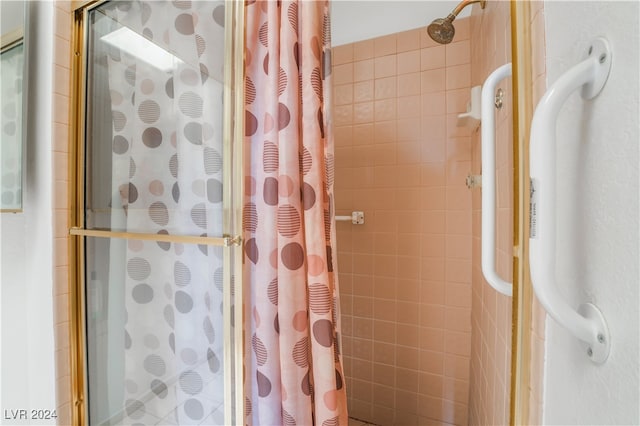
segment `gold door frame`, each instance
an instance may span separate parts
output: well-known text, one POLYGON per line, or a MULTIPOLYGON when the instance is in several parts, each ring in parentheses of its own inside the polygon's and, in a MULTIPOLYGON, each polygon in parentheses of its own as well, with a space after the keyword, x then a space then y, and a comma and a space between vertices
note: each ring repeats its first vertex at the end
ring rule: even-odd
POLYGON ((528 227, 529 207, 529 175, 528 160, 530 124, 532 116, 532 62, 530 1, 511 0, 511 26, 514 105, 513 118, 513 153, 514 157, 513 196, 513 245, 514 249, 513 264, 512 336, 510 419, 510 425, 519 425, 528 424, 531 409, 530 404, 531 395, 530 384, 532 307, 533 295, 528 266, 529 231, 528 227))
POLYGON ((242 238, 243 162, 244 110, 244 2, 225 0, 225 56, 233 59, 225 61, 223 155, 224 181, 229 183, 223 186, 223 228, 225 232, 222 237, 207 237, 176 235, 163 235, 86 229, 84 221, 84 164, 86 89, 86 46, 88 11, 109 0, 82 0, 72 2, 73 27, 72 36, 72 106, 70 162, 71 183, 69 203, 70 216, 70 259, 69 263, 71 328, 70 335, 71 389, 71 425, 88 425, 86 397, 88 393, 87 382, 84 263, 85 237, 132 239, 187 243, 227 247, 224 251, 223 295, 224 343, 224 424, 244 423, 242 303, 243 299, 242 276, 242 238), (237 283, 232 294, 231 285, 233 275, 237 283), (231 310, 232 304, 239 308, 231 310))

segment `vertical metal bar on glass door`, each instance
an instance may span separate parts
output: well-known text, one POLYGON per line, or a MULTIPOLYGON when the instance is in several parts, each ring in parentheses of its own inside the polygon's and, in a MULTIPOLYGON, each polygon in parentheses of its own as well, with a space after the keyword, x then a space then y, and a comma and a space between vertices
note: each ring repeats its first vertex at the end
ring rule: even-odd
POLYGON ((236 240, 240 244, 232 244, 224 252, 223 286, 224 290, 224 337, 225 389, 224 414, 225 424, 244 424, 243 360, 242 329, 243 325, 242 314, 242 245, 241 241, 242 187, 242 151, 244 91, 244 23, 243 16, 244 6, 237 2, 226 2, 225 17, 225 57, 229 59, 225 63, 224 118, 224 174, 223 201, 225 208, 223 221, 225 233, 236 240))
MULTIPOLYGON (((231 259, 230 252, 232 247, 226 247, 223 252, 223 320, 224 342, 223 348, 224 382, 224 424, 233 424, 232 411, 232 404, 233 380, 231 367, 232 363, 231 302, 231 274, 230 269, 231 259)), ((229 235, 230 227, 231 192, 230 172, 231 160, 230 154, 231 140, 230 131, 231 107, 230 103, 231 97, 231 72, 230 61, 226 59, 224 66, 223 149, 223 168, 224 172, 223 185, 223 233, 229 235)), ((230 58, 232 50, 233 27, 231 18, 232 14, 228 1, 225 5, 225 58, 230 58)))
POLYGON ((532 293, 529 276, 528 264, 525 260, 528 252, 528 228, 525 224, 528 218, 529 188, 528 169, 527 161, 529 126, 532 114, 531 32, 530 28, 531 18, 530 3, 511 0, 510 8, 511 16, 512 63, 513 123, 513 243, 515 250, 513 260, 512 334, 511 350, 510 411, 510 425, 526 424, 530 419, 529 412, 532 393, 530 386, 531 351, 532 293))
MULTIPOLYGON (((78 9, 73 12, 72 69, 72 90, 70 154, 70 178, 71 186, 69 202, 70 220, 70 227, 84 227, 83 207, 84 203, 83 179, 84 135, 84 120, 85 90, 86 74, 83 62, 86 31, 87 9, 78 9)), ((85 335, 84 279, 84 236, 70 236, 69 274, 71 323, 70 328, 71 395, 71 424, 86 425, 87 409, 86 399, 87 391, 85 346, 86 347, 85 335)))
MULTIPOLYGON (((244 4, 234 1, 234 53, 233 57, 234 81, 234 101, 233 138, 234 142, 232 151, 233 155, 233 216, 233 233, 238 236, 242 236, 242 219, 244 188, 244 157, 243 153, 244 141, 244 90, 245 86, 244 63, 245 42, 244 19, 244 4)), ((243 378, 244 366, 244 323, 243 306, 244 300, 243 259, 242 238, 240 244, 234 247, 233 268, 235 278, 234 307, 234 326, 235 378, 236 384, 235 405, 236 424, 244 424, 244 382, 243 378)))

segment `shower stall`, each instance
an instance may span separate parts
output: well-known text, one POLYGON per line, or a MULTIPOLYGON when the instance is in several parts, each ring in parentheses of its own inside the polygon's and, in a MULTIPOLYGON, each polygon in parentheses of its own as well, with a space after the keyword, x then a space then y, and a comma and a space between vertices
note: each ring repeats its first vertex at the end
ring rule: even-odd
MULTIPOLYGON (((510 24, 509 4, 479 2, 470 18, 458 18, 448 39, 433 40, 425 27, 330 48, 328 6, 323 2, 101 2, 78 7, 75 13, 74 78, 76 94, 71 228, 75 286, 72 293, 73 420, 95 424, 247 424, 344 424, 349 416, 380 425, 444 422, 453 424, 509 422, 511 299, 498 295, 484 284, 479 265, 479 193, 464 186, 467 174, 480 174, 477 128, 459 125, 458 114, 465 111, 470 92, 493 68, 510 60, 509 40, 501 40, 510 24), (351 224, 333 218, 363 210, 367 220, 351 224), (484 52, 491 38, 496 52, 484 52), (313 26, 298 23, 313 15, 313 26)), ((507 279, 511 274, 511 96, 509 82, 504 81, 504 109, 497 112, 498 156, 498 273, 507 279)))
MULTIPOLYGON (((509 2, 474 2, 464 1, 446 19, 438 19, 429 26, 334 46, 334 103, 336 146, 336 206, 339 216, 363 210, 367 220, 361 225, 343 221, 337 224, 345 362, 350 417, 371 423, 384 425, 455 424, 508 424, 510 419, 512 298, 494 291, 483 278, 480 255, 481 187, 467 188, 466 177, 489 173, 480 167, 480 127, 463 123, 457 116, 467 111, 472 86, 479 86, 494 69, 511 61, 511 19, 509 2), (471 15, 452 22, 463 7, 475 3, 471 15)), ((503 109, 496 109, 497 243, 497 273, 508 282, 512 275, 513 157, 513 108, 511 78, 498 84, 503 93, 503 109)))

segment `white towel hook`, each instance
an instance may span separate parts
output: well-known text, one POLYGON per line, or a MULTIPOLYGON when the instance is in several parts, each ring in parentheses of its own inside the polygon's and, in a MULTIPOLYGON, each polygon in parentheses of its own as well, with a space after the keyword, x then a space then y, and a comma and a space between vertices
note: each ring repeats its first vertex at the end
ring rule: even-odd
POLYGON ((591 303, 582 304, 577 311, 565 301, 558 290, 555 278, 556 256, 556 190, 555 186, 556 172, 556 120, 561 108, 572 93, 582 87, 582 96, 584 100, 592 99, 601 91, 608 77, 611 66, 611 53, 607 41, 602 38, 596 38, 587 49, 585 59, 562 75, 547 91, 538 104, 532 122, 530 144, 531 208, 530 223, 530 268, 533 287, 539 300, 551 317, 586 344, 586 353, 594 363, 604 363, 609 355, 611 341, 605 319, 599 309, 591 303))
POLYGON ((495 93, 497 84, 502 80, 512 75, 512 65, 508 63, 498 68, 488 76, 482 88, 481 103, 481 113, 482 117, 481 134, 482 189, 481 230, 482 234, 481 247, 481 262, 483 275, 488 283, 497 291, 508 296, 512 296, 512 284, 503 280, 497 273, 495 265, 496 258, 495 254, 496 248, 496 193, 495 130, 495 104, 496 100, 495 93))
POLYGON ((353 211, 350 216, 344 215, 339 215, 335 216, 335 220, 338 221, 348 221, 355 225, 363 225, 365 222, 364 212, 362 211, 353 211))

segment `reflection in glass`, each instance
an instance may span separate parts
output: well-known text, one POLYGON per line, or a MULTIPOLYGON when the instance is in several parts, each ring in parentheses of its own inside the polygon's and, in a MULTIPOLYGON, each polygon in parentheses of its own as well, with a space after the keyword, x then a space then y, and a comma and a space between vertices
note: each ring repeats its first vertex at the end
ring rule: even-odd
POLYGON ((1 103, 1 123, 0 127, 1 137, 0 162, 0 210, 19 211, 22 207, 22 120, 22 97, 23 75, 24 52, 22 40, 17 43, 1 51, 0 59, 1 91, 0 95, 1 103))
POLYGON ((145 424, 223 424, 223 383, 222 276, 222 247, 118 239, 86 238, 86 294, 88 377, 90 424, 101 425, 138 423, 145 424))
POLYGON ((224 26, 215 20, 223 15, 224 2, 195 2, 189 10, 177 7, 171 2, 109 2, 90 12, 87 93, 87 161, 86 228, 151 233, 221 236, 223 172, 222 161, 223 112, 222 108, 224 52, 224 26))
MULTIPOLYGON (((89 11, 87 22, 85 164, 85 228, 132 233, 222 237, 223 195, 222 143, 223 139, 224 2, 141 1, 105 2, 89 11)), ((107 238, 85 238, 85 259, 87 362, 90 424, 223 424, 223 250, 229 249, 203 245, 107 238)))

